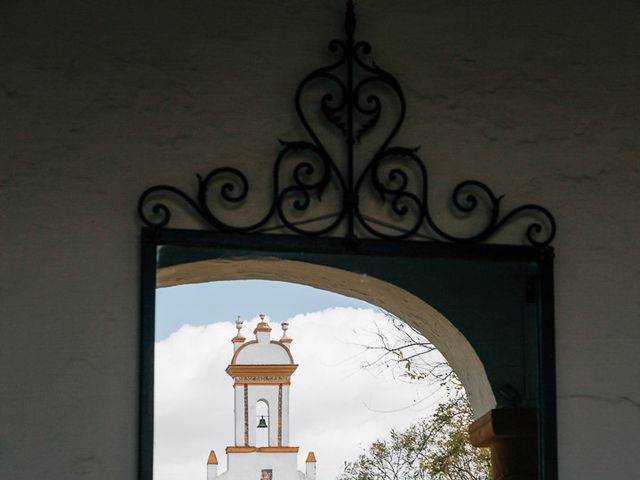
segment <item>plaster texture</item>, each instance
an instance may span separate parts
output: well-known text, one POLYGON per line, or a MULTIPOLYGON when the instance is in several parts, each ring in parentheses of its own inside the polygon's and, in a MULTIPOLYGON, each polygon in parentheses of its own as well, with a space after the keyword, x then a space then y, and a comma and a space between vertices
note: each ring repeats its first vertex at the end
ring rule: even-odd
MULTIPOLYGON (((139 229, 135 208, 139 193, 151 184, 168 183, 193 192, 196 173, 228 163, 250 171, 254 195, 248 206, 257 212, 266 199, 265 182, 278 149, 276 138, 305 138, 292 112, 292 95, 297 82, 312 69, 326 63, 325 43, 340 34, 342 2, 281 1, 41 2, 29 0, 0 5, 0 302, 2 309, 0 344, 0 479, 136 479, 139 229)), ((377 62, 398 76, 408 100, 408 115, 397 144, 420 145, 431 176, 430 193, 438 218, 445 221, 449 193, 458 181, 475 178, 488 182, 497 193, 507 193, 505 207, 536 201, 550 209, 558 220, 556 287, 559 453, 560 479, 636 478, 640 469, 640 354, 640 254, 638 249, 640 190, 638 135, 640 128, 640 3, 627 1, 498 2, 360 1, 357 36, 372 41, 377 62)), ((516 227, 494 239, 498 242, 521 241, 516 227)), ((458 221, 451 221, 451 228, 465 231, 458 221)))

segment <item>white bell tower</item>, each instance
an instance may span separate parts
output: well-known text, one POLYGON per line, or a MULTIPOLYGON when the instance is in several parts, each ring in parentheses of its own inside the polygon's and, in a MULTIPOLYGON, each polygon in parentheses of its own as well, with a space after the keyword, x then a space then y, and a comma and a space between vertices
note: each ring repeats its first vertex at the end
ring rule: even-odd
MULTIPOLYGON (((210 465, 207 479, 220 478, 227 480, 297 480, 310 478, 315 480, 315 457, 312 451, 307 459, 307 473, 297 471, 297 456, 299 447, 289 445, 289 392, 292 375, 297 369, 289 348, 292 339, 287 336, 288 324, 282 323, 283 336, 278 340, 271 340, 271 328, 264 315, 260 315, 260 321, 254 331, 255 339, 248 341, 241 334, 243 322, 239 317, 236 322, 237 334, 232 340, 235 352, 226 371, 234 380, 234 445, 226 447, 228 470, 217 477, 217 458, 215 471, 210 465), (264 428, 268 431, 266 445, 257 445, 257 430, 264 428), (313 468, 308 464, 313 457, 313 468), (262 410, 259 415, 258 408, 262 410)), ((215 458, 213 450, 208 459, 215 458)))
POLYGON ((246 342, 241 335, 241 322, 237 321, 238 335, 231 340, 234 344, 234 355, 226 371, 234 380, 235 447, 256 447, 256 432, 258 421, 256 406, 258 402, 264 402, 267 408, 268 440, 268 448, 291 448, 297 451, 297 447, 289 447, 289 391, 292 375, 298 367, 294 362, 288 347, 292 340, 285 336, 279 341, 271 341, 271 327, 264 319, 264 315, 260 315, 261 320, 254 331, 256 339, 246 342))

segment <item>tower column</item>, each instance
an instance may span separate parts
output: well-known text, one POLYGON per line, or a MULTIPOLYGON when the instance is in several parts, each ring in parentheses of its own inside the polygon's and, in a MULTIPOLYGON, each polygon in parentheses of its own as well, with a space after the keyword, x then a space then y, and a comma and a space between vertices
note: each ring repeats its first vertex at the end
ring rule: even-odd
POLYGON ((234 385, 234 431, 235 435, 234 442, 235 446, 241 446, 248 445, 247 439, 245 437, 247 432, 245 426, 245 417, 247 416, 245 412, 244 385, 234 385))
POLYGON ((256 411, 256 400, 252 394, 249 390, 248 385, 243 386, 247 392, 247 404, 245 407, 247 412, 245 425, 248 432, 248 445, 252 446, 256 446, 256 430, 257 426, 256 411))
POLYGON ((288 446, 290 441, 289 428, 289 399, 290 385, 282 385, 282 408, 280 420, 281 424, 281 436, 280 441, 282 446, 288 446))
POLYGON ((272 401, 269 405, 269 422, 268 426, 269 436, 268 434, 269 442, 269 446, 278 446, 279 430, 279 395, 276 393, 274 396, 272 401))

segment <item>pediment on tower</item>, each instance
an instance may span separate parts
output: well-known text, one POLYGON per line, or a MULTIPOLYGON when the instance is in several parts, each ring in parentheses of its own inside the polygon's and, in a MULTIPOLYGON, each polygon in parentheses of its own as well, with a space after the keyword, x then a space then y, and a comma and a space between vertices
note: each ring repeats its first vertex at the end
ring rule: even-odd
POLYGON ((294 361, 289 349, 286 345, 278 341, 270 340, 267 342, 262 342, 259 340, 251 340, 239 346, 235 352, 230 365, 261 365, 268 364, 293 365, 294 361))
POLYGON ((235 380, 235 384, 289 384, 291 375, 297 368, 288 346, 292 340, 286 336, 287 325, 283 325, 283 336, 279 341, 271 340, 271 328, 262 314, 261 319, 254 331, 255 339, 248 341, 241 335, 241 321, 237 322, 238 333, 232 341, 234 345, 234 353, 231 362, 225 371, 235 380))

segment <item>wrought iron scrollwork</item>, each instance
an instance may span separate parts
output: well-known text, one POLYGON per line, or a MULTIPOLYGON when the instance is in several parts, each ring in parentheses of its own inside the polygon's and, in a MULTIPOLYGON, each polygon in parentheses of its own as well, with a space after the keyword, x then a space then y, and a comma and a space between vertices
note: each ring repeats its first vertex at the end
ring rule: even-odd
POLYGON ((451 208, 466 219, 484 210, 484 221, 473 233, 461 236, 447 231, 435 221, 429 202, 427 169, 416 149, 391 145, 405 119, 406 102, 398 80, 370 59, 372 49, 368 42, 354 40, 356 24, 353 2, 348 0, 345 18, 345 40, 335 39, 329 43, 329 50, 335 57, 333 63, 312 72, 301 81, 295 93, 295 111, 309 139, 304 141, 280 141, 282 148, 274 163, 269 204, 260 218, 247 224, 231 223, 221 214, 225 208, 243 204, 249 193, 249 181, 244 173, 233 167, 214 168, 205 176, 198 175, 197 195, 194 199, 178 188, 159 184, 144 191, 139 200, 138 208, 141 219, 148 227, 163 228, 170 224, 171 208, 157 199, 161 195, 173 196, 189 207, 215 231, 258 232, 278 228, 306 236, 343 235, 347 242, 355 242, 361 232, 382 239, 426 238, 430 240, 460 243, 483 243, 517 217, 533 217, 524 232, 527 242, 544 247, 552 241, 556 232, 555 220, 548 210, 538 205, 526 204, 504 213, 501 208, 502 195, 498 196, 485 184, 476 180, 463 181, 454 188, 451 197, 451 208), (323 89, 315 116, 319 115, 328 127, 339 130, 344 139, 344 157, 338 162, 310 120, 303 101, 304 94, 319 84, 323 89), (388 124, 388 132, 368 160, 356 162, 355 152, 365 136, 380 125, 385 103, 379 90, 395 100, 395 118, 388 124), (313 213, 312 206, 321 199, 331 189, 337 208, 336 212, 314 218, 299 218, 313 213), (377 200, 366 204, 376 206, 378 216, 368 213, 361 200, 372 192, 377 200))

